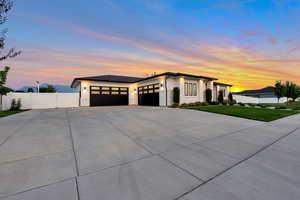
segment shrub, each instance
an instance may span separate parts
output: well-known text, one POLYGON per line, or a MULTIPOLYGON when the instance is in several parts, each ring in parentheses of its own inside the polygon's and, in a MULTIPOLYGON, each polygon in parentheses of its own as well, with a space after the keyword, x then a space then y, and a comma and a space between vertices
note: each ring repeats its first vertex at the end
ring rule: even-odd
POLYGON ((178 103, 174 103, 174 105, 173 103, 171 107, 174 108, 178 108, 179 106, 179 104, 178 103))
POLYGON ((287 109, 287 107, 285 106, 276 106, 275 109, 287 109))
POLYGON ((237 103, 241 106, 245 106, 245 104, 241 102, 237 103))
POLYGON ((10 110, 12 111, 16 110, 16 106, 17 104, 15 99, 12 99, 10 110))
POLYGON ((177 87, 176 86, 173 90, 173 99, 174 105, 175 103, 179 104, 180 98, 180 89, 177 87))
POLYGON ((179 105, 181 106, 179 107, 188 107, 188 104, 184 103, 179 105))
POLYGON ((268 106, 264 104, 260 104, 262 105, 257 105, 260 106, 262 108, 266 108, 268 106))
POLYGON ((16 104, 16 110, 20 110, 22 105, 21 103, 21 99, 19 98, 16 104))
POLYGON ((230 92, 228 96, 228 98, 229 102, 233 102, 234 98, 233 100, 233 96, 231 92, 230 92))
POLYGON ((231 102, 228 100, 223 100, 222 104, 225 105, 227 105, 231 102))
POLYGON ((202 102, 201 105, 203 106, 207 106, 210 105, 206 102, 202 102))
POLYGON ((218 94, 218 101, 219 103, 223 103, 224 99, 224 94, 222 90, 220 90, 218 94))
POLYGON ((214 101, 209 104, 211 105, 219 105, 219 102, 214 101))
POLYGON ((210 89, 206 89, 205 92, 205 96, 206 102, 211 103, 212 99, 212 90, 210 89))
POLYGON ((231 102, 233 105, 238 103, 237 102, 237 101, 233 99, 231 102))
POLYGON ((202 106, 202 103, 200 102, 195 102, 195 104, 194 102, 195 106, 202 106))

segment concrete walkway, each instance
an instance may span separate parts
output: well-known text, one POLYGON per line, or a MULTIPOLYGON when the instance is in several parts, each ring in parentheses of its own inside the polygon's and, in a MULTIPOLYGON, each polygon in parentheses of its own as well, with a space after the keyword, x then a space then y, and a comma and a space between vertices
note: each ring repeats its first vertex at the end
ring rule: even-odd
POLYGON ((265 123, 198 111, 144 107, 105 107, 99 108, 38 110, 23 113, 0 119, 0 199, 9 200, 158 200, 241 200, 246 199, 277 200, 300 200, 300 114, 269 123, 265 123))

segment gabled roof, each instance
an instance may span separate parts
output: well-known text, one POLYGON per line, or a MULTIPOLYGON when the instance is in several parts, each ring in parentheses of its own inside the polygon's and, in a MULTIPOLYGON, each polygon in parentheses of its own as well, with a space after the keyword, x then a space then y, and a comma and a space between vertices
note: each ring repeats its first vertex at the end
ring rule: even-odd
POLYGON ((182 77, 187 77, 201 79, 213 80, 217 80, 218 79, 209 77, 203 76, 201 76, 189 74, 181 73, 166 72, 164 73, 159 74, 144 78, 136 77, 123 76, 113 75, 103 75, 99 76, 85 77, 75 78, 72 83, 71 86, 72 88, 76 81, 84 80, 91 81, 101 81, 110 82, 129 83, 133 83, 147 80, 155 78, 162 76, 166 76, 179 77, 184 76, 182 77))
POLYGON ((214 86, 215 85, 227 86, 232 87, 233 85, 222 83, 218 82, 214 82, 214 86))
POLYGON ((72 83, 71 86, 77 81, 83 80, 90 81, 100 81, 111 82, 128 83, 134 83, 144 78, 134 77, 125 76, 111 75, 100 75, 102 76, 97 76, 85 77, 75 78, 72 83))

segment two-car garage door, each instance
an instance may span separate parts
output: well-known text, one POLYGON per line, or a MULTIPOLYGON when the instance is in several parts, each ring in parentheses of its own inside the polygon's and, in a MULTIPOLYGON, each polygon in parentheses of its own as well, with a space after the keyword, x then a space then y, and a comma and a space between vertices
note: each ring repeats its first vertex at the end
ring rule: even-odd
POLYGON ((91 86, 90 89, 90 106, 107 106, 124 105, 128 105, 128 88, 126 87, 117 87, 97 86, 91 86))
MULTIPOLYGON (((123 87, 103 86, 90 86, 90 106, 107 106, 128 105, 129 103, 129 92, 128 87, 123 87)), ((159 106, 159 84, 151 84, 153 85, 149 85, 143 86, 138 88, 138 105, 157 106, 159 106)))

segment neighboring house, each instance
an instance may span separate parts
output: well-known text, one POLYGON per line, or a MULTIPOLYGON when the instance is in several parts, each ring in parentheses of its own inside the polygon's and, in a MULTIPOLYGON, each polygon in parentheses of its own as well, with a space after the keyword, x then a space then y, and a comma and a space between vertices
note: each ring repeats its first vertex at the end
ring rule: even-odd
POLYGON ((165 72, 165 73, 160 74, 149 77, 143 78, 123 76, 109 75, 75 78, 70 86, 80 93, 80 106, 98 106, 121 105, 138 105, 161 106, 169 106, 173 104, 173 91, 174 87, 178 87, 180 90, 180 104, 201 101, 201 102, 205 101, 205 90, 209 87, 212 91, 213 101, 217 100, 218 91, 223 90, 225 99, 228 97, 231 85, 215 82, 216 78, 180 73, 165 72))
POLYGON ((276 98, 275 91, 274 93, 275 88, 271 86, 263 88, 262 89, 254 90, 247 90, 240 92, 232 93, 235 95, 239 95, 252 97, 261 98, 276 98))

